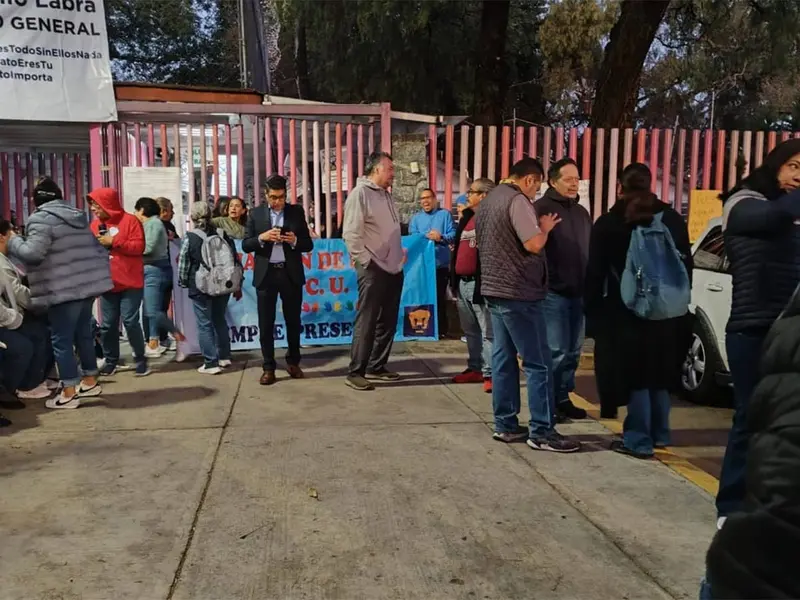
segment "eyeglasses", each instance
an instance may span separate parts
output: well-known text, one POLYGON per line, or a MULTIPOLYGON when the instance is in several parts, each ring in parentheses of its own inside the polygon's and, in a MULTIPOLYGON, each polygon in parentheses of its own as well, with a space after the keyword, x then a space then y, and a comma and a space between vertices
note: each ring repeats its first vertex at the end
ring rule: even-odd
POLYGON ((476 194, 480 194, 484 192, 477 190, 473 190, 471 189, 467 191, 468 196, 469 195, 476 194))

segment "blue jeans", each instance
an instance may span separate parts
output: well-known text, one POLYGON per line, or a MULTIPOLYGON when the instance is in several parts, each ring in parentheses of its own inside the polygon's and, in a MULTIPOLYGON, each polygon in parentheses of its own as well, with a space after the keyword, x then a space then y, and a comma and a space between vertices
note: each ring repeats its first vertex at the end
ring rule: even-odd
POLYGON ((48 309, 48 317, 50 324, 52 345, 60 379, 65 387, 73 387, 79 384, 82 376, 96 376, 98 373, 92 329, 92 310, 94 299, 90 299, 74 301, 55 305, 48 309), (75 358, 75 349, 80 361, 80 373, 75 358))
POLYGON ((139 289, 130 289, 119 292, 108 292, 101 296, 101 342, 105 359, 107 365, 117 366, 120 359, 119 324, 121 317, 136 363, 144 362, 145 343, 139 317, 139 311, 142 301, 143 291, 139 289))
POLYGON ((740 509, 744 500, 745 492, 745 477, 746 457, 750 438, 747 428, 747 411, 750 399, 759 379, 758 367, 765 335, 756 335, 740 333, 728 333, 726 337, 726 346, 729 366, 733 384, 734 406, 734 415, 721 471, 718 494, 716 500, 718 516, 725 516, 740 509))
POLYGON ((8 350, 5 354, 2 364, 2 382, 8 392, 13 394, 18 390, 28 391, 35 388, 45 380, 45 370, 51 348, 48 342, 49 334, 47 327, 44 323, 26 315, 22 324, 15 330, 0 328, 0 341, 6 344, 8 350))
POLYGON ((625 447, 630 450, 641 454, 652 454, 655 446, 668 446, 671 442, 669 424, 669 417, 671 402, 669 392, 665 390, 655 390, 639 389, 631 392, 623 427, 623 442, 625 447))
POLYGON ((555 411, 550 354, 548 346, 542 301, 522 301, 497 298, 485 298, 491 317, 494 340, 492 359, 493 381, 492 397, 495 427, 496 432, 514 432, 519 428, 518 416, 521 404, 520 395, 519 368, 516 355, 522 356, 522 366, 526 379, 529 411, 531 415, 529 434, 532 439, 546 436, 554 430, 555 411))
POLYGON ((582 297, 571 298, 550 292, 542 303, 546 320, 547 334, 547 341, 551 352, 555 400, 557 405, 569 401, 569 393, 575 391, 575 373, 578 367, 584 339, 585 324, 582 297))
POLYGON ((467 340, 468 358, 467 366, 472 371, 482 373, 485 378, 492 378, 492 342, 493 338, 491 320, 487 306, 483 304, 476 304, 472 301, 475 290, 475 281, 466 281, 462 279, 459 283, 458 298, 458 308, 461 327, 467 340))
POLYGON ((166 267, 148 264, 144 268, 144 287, 143 308, 144 316, 142 322, 145 336, 149 336, 150 340, 159 339, 162 331, 168 333, 175 333, 176 329, 174 324, 167 314, 164 304, 164 296, 167 290, 172 284, 172 269, 168 264, 166 267))
POLYGON ((204 358, 204 363, 207 368, 217 367, 220 360, 230 360, 231 354, 230 336, 226 316, 226 311, 230 295, 212 297, 205 295, 200 295, 191 298, 197 323, 199 344, 204 358))

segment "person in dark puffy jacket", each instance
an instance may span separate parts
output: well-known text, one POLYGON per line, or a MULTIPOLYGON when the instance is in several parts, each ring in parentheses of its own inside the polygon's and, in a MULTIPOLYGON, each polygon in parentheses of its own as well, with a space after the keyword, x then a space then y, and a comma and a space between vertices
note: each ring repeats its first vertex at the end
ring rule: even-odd
POLYGON ((746 496, 742 510, 728 516, 708 551, 707 562, 711 585, 711 597, 716 599, 775 598, 800 598, 800 578, 796 572, 800 561, 800 288, 798 288, 783 314, 770 330, 763 345, 760 367, 761 376, 749 403, 748 428, 751 435, 746 468, 746 496))
POLYGON ((740 508, 744 497, 745 471, 748 437, 746 426, 748 401, 759 377, 757 368, 766 332, 786 305, 800 279, 800 198, 800 172, 800 139, 794 139, 778 145, 767 157, 764 163, 728 193, 722 195, 724 241, 733 284, 731 313, 726 329, 726 348, 734 390, 735 412, 723 463, 716 503, 719 517, 724 517, 740 508))
POLYGON ((33 200, 37 210, 28 217, 26 237, 14 236, 8 241, 8 254, 25 266, 30 287, 32 312, 47 312, 51 330, 51 338, 57 366, 63 386, 62 393, 45 402, 48 408, 78 408, 81 398, 100 395, 103 391, 97 381, 97 365, 91 328, 92 310, 94 299, 112 288, 108 254, 102 247, 90 230, 86 214, 64 203, 61 191, 55 182, 45 177, 34 187, 33 200), (80 359, 80 373, 75 358, 75 348, 80 359))

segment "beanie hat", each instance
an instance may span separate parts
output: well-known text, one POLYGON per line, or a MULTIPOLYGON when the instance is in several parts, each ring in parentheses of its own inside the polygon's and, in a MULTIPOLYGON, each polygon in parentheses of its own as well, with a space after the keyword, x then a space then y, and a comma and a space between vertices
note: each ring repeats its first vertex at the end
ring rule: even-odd
POLYGON ((47 202, 63 199, 62 191, 58 186, 55 181, 48 177, 42 177, 37 183, 33 191, 33 198, 34 204, 38 207, 47 202))

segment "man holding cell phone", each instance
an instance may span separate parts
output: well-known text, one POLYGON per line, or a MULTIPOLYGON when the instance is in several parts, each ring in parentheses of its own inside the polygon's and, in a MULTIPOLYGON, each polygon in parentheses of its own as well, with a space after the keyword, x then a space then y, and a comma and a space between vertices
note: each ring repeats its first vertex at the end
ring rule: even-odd
POLYGON ((243 252, 254 254, 255 260, 253 278, 253 284, 257 291, 260 338, 263 362, 263 372, 260 378, 261 385, 271 385, 276 383, 274 349, 274 332, 277 300, 280 295, 285 320, 288 348, 286 356, 286 370, 292 379, 302 379, 304 375, 299 365, 300 357, 301 311, 305 275, 301 253, 312 251, 313 246, 304 211, 301 205, 286 204, 287 190, 287 179, 279 175, 272 175, 267 180, 265 186, 266 205, 262 204, 251 211, 247 222, 245 238, 242 243, 243 252))

